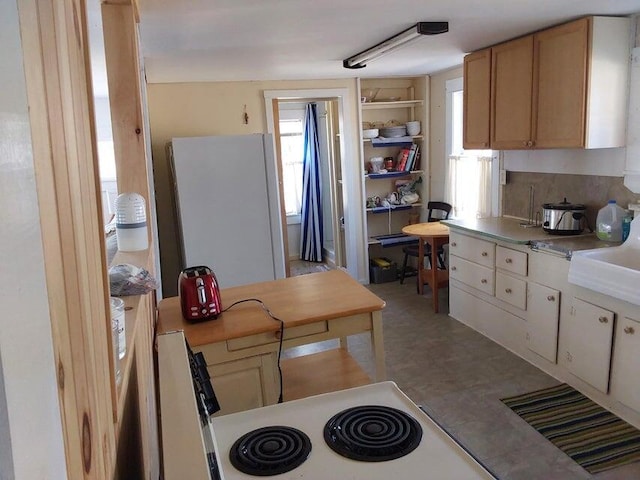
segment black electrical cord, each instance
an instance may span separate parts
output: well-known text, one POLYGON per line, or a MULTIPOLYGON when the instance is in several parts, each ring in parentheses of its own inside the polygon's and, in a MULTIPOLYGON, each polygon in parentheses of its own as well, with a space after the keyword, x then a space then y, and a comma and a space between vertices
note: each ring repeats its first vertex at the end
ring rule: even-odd
POLYGON ((279 322, 280 326, 279 344, 277 360, 277 365, 279 376, 279 394, 278 403, 283 403, 283 382, 281 364, 281 356, 283 343, 284 331, 284 321, 274 315, 264 303, 262 300, 255 298, 249 298, 247 299, 239 300, 233 303, 219 313, 223 313, 229 310, 236 305, 247 302, 255 302, 259 303, 264 311, 273 319, 279 322))

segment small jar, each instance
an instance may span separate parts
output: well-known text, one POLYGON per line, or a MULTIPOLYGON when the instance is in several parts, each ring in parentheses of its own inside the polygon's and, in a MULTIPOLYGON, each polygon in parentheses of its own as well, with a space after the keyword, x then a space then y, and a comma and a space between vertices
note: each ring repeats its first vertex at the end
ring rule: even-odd
POLYGON ((384 160, 385 169, 388 171, 393 171, 395 166, 395 161, 394 157, 385 157, 384 160))
POLYGON ((126 353, 126 344, 125 321, 124 303, 122 299, 115 297, 110 297, 111 313, 112 324, 115 323, 117 330, 117 345, 118 359, 122 359, 126 353))

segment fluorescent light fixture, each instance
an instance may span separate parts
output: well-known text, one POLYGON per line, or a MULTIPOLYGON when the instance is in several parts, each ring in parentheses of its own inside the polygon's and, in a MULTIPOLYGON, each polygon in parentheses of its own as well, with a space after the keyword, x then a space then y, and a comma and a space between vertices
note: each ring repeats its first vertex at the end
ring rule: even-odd
POLYGON ((418 38, 422 35, 434 35, 444 33, 448 31, 448 22, 419 22, 400 33, 389 38, 380 43, 353 56, 343 60, 343 67, 351 69, 356 69, 365 67, 367 62, 374 60, 388 53, 397 49, 418 38))

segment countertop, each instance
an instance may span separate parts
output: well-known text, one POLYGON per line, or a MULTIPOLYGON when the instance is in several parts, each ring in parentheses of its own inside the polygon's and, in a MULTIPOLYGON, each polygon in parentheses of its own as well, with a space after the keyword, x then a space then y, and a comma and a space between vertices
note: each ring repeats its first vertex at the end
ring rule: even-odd
POLYGON ((599 240, 595 234, 588 232, 577 235, 554 235, 547 233, 540 227, 533 227, 525 228, 519 225, 527 222, 522 219, 511 217, 492 217, 487 218, 468 220, 444 220, 440 222, 452 228, 469 232, 506 242, 524 245, 531 245, 534 249, 551 252, 570 258, 573 251, 616 246, 620 246, 620 242, 607 242, 599 240))
MULTIPOLYGON (((383 310, 385 302, 340 269, 315 273, 271 281, 221 289, 221 301, 223 308, 227 308, 235 302, 253 298, 261 300, 274 316, 282 320, 286 328, 363 313, 383 310)), ((179 297, 168 297, 158 303, 158 334, 182 329, 192 347, 279 330, 279 323, 270 317, 256 301, 242 303, 221 314, 217 319, 195 323, 186 322, 182 317, 179 297)))

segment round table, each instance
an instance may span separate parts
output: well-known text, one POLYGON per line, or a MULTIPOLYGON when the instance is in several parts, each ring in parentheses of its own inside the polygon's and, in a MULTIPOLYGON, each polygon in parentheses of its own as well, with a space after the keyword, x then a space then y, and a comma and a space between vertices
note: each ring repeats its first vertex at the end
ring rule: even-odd
POLYGON ((425 283, 431 287, 433 295, 433 307, 435 312, 438 313, 438 288, 443 287, 448 285, 448 271, 437 269, 437 252, 440 247, 449 242, 449 228, 439 222, 428 222, 408 225, 402 228, 402 232, 409 235, 419 237, 418 272, 418 288, 419 294, 423 294, 423 288, 425 283), (424 269, 424 243, 430 245, 431 252, 430 269, 424 269))

